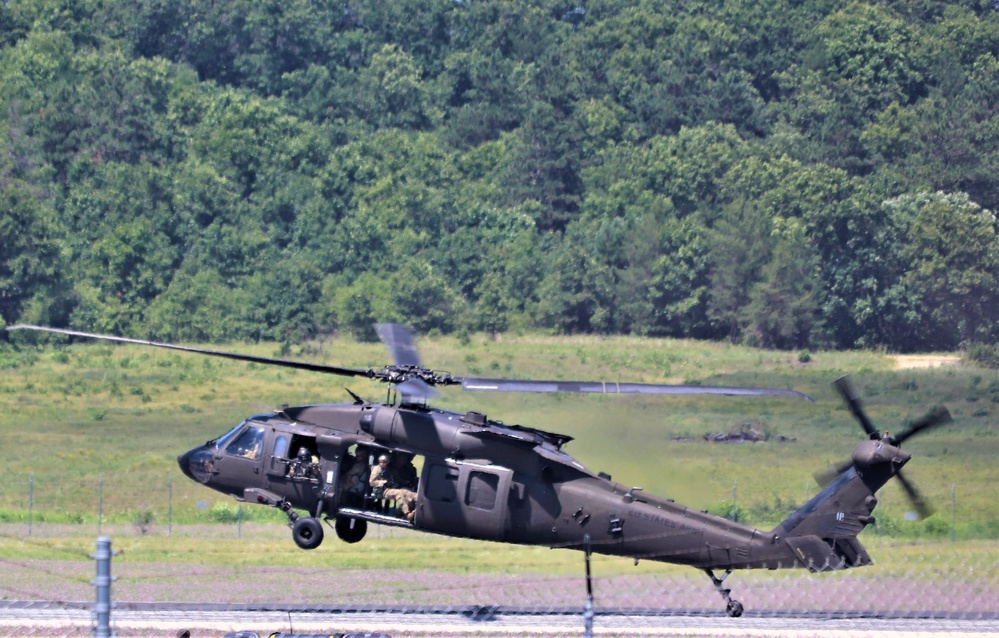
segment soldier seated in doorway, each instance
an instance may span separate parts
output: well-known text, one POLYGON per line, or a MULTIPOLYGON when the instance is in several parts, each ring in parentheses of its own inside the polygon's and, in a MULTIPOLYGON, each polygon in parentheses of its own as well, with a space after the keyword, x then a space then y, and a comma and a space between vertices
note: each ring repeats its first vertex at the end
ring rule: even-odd
POLYGON ((410 488, 415 488, 415 467, 410 474, 405 465, 409 464, 409 459, 400 454, 396 456, 396 460, 390 464, 390 457, 384 454, 379 457, 377 466, 372 467, 369 482, 370 486, 380 492, 384 498, 396 501, 403 517, 412 522, 415 515, 415 504, 418 495, 410 488))

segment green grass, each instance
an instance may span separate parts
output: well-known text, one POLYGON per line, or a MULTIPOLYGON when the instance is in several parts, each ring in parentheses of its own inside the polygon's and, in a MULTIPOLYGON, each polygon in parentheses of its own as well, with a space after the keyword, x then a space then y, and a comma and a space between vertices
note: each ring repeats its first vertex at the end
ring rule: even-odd
MULTIPOLYGON (((815 403, 783 398, 594 396, 577 395, 464 393, 450 388, 434 404, 459 411, 475 409, 497 419, 572 435, 567 451, 591 469, 611 473, 615 480, 675 499, 693 507, 729 511, 732 499, 750 522, 766 528, 778 522, 782 512, 817 491, 812 472, 844 459, 863 435, 829 384, 837 377, 850 372, 876 426, 896 432, 935 404, 947 404, 956 422, 905 444, 915 457, 905 471, 939 510, 931 521, 905 522, 906 499, 895 483, 885 487, 876 516, 886 522, 885 533, 927 539, 949 534, 952 515, 962 538, 996 538, 999 533, 999 372, 965 366, 897 371, 891 358, 875 352, 812 353, 811 362, 801 364, 796 353, 765 351, 716 343, 624 337, 502 336, 494 340, 478 335, 465 342, 450 337, 420 340, 424 363, 458 375, 792 387, 816 398, 815 403), (795 442, 731 445, 703 443, 703 434, 733 430, 745 423, 795 442)), ((25 521, 29 507, 29 482, 33 482, 32 518, 65 523, 95 523, 102 480, 104 521, 126 523, 147 510, 163 526, 170 504, 175 524, 210 523, 216 506, 233 502, 184 478, 176 466, 176 455, 222 433, 247 416, 287 404, 350 401, 344 386, 373 401, 385 398, 385 387, 363 379, 347 379, 132 346, 85 343, 0 353, 0 457, 7 477, 0 495, 0 521, 25 521)), ((347 339, 308 344, 288 357, 362 369, 389 361, 382 346, 347 339)), ((229 350, 277 357, 279 344, 229 346, 229 350)), ((282 518, 260 508, 245 509, 252 521, 280 523, 282 518)))
MULTIPOLYGON (((383 569, 390 565, 407 570, 460 573, 471 572, 526 575, 573 576, 580 573, 581 560, 579 552, 448 538, 392 528, 373 529, 364 542, 356 544, 329 543, 312 552, 303 552, 290 542, 287 526, 247 524, 238 533, 236 525, 178 526, 170 537, 162 525, 147 535, 138 535, 126 527, 107 526, 102 532, 114 538, 114 549, 119 552, 116 563, 198 564, 205 566, 234 567, 238 566, 337 569, 383 569)), ((851 572, 851 578, 876 581, 901 570, 910 578, 936 582, 965 579, 970 565, 975 567, 975 579, 992 583, 999 574, 995 543, 989 540, 956 541, 943 540, 903 541, 886 537, 866 536, 864 545, 875 559, 874 567, 851 572)), ((55 526, 30 537, 9 526, 0 526, 0 554, 11 560, 88 560, 94 549, 94 534, 81 534, 75 526, 55 526)), ((637 568, 630 560, 594 554, 593 570, 604 578, 618 574, 690 574, 690 567, 642 560, 637 568)), ((767 570, 740 578, 773 578, 767 570)))

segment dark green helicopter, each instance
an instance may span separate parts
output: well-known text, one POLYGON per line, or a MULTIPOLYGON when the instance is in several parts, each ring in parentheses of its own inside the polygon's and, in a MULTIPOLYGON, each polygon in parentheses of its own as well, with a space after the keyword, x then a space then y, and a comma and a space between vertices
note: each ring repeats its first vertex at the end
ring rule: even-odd
POLYGON ((729 616, 741 616, 743 607, 722 584, 732 570, 798 568, 820 571, 860 567, 873 562, 856 536, 874 521, 875 492, 896 476, 923 516, 929 513, 921 496, 900 471, 912 456, 900 448, 909 437, 950 421, 946 408, 935 409, 897 436, 882 434, 871 424, 845 378, 834 383, 869 438, 856 446, 850 459, 824 479, 825 488, 772 530, 758 530, 612 481, 609 475, 592 472, 562 450, 572 437, 523 426, 503 424, 473 410, 463 414, 430 407, 428 400, 439 394, 435 387, 459 385, 467 391, 755 395, 780 395, 811 400, 806 395, 789 389, 528 380, 458 377, 423 367, 410 329, 396 324, 377 324, 378 333, 396 362, 383 368, 352 369, 29 325, 8 327, 151 346, 282 367, 377 380, 390 385, 386 403, 371 403, 351 392, 354 403, 284 407, 272 413, 248 417, 225 434, 178 456, 179 467, 190 479, 240 500, 279 508, 288 515, 294 541, 303 549, 316 549, 325 537, 321 520, 331 523, 339 539, 352 544, 364 539, 369 522, 452 536, 529 545, 565 548, 687 565, 703 570, 724 599, 729 616), (416 477, 414 456, 422 468, 416 477))

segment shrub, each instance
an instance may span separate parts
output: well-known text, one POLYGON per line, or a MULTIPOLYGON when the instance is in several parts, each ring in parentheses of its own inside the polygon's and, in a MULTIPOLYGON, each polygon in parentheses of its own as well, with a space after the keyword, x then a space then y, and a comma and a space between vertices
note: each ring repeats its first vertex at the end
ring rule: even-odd
POLYGON ((132 516, 132 523, 140 535, 145 535, 148 533, 151 526, 155 521, 155 517, 152 511, 146 510, 141 510, 143 511, 135 512, 132 516))
POLYGON ((218 503, 211 509, 210 516, 212 521, 220 523, 236 523, 241 520, 245 521, 249 519, 248 511, 242 509, 238 506, 233 506, 227 503, 218 503))
POLYGON ((999 369, 999 344, 971 344, 964 352, 963 357, 966 361, 992 369, 999 369))

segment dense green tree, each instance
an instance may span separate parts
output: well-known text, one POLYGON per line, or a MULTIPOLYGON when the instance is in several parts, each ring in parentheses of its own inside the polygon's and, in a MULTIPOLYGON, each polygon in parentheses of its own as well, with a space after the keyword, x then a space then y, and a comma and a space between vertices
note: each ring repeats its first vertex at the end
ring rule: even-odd
POLYGON ((260 325, 253 322, 248 309, 255 305, 251 291, 242 287, 232 287, 225 285, 219 273, 210 269, 198 269, 193 275, 184 270, 179 271, 164 292, 151 303, 144 314, 143 331, 150 338, 171 342, 213 343, 234 339, 251 339, 260 337, 260 325))
POLYGON ((19 14, 16 9, 12 9, 9 3, 0 3, 0 48, 12 45, 25 36, 29 30, 31 25, 23 14, 19 14))
POLYGON ((376 128, 428 129, 441 117, 435 106, 427 84, 422 81, 420 70, 413 57, 394 44, 386 44, 371 56, 370 64, 359 72, 357 90, 357 116, 369 121, 376 128))
POLYGON ((538 286, 538 302, 535 308, 537 324, 558 333, 607 332, 614 330, 617 319, 617 310, 614 305, 614 294, 615 274, 610 267, 596 258, 577 243, 580 238, 560 244, 554 253, 548 256, 545 276, 538 286))
POLYGON ((812 346, 820 320, 819 313, 821 289, 817 255, 808 241, 803 223, 797 218, 785 219, 777 218, 773 233, 775 240, 769 260, 762 268, 759 279, 752 286, 747 304, 742 310, 747 341, 758 346, 774 348, 800 348, 812 346))
POLYGON ((6 176, 0 159, 0 256, 0 320, 9 323, 20 321, 45 323, 50 322, 64 322, 69 308, 68 281, 59 227, 52 209, 29 184, 6 176))
POLYGON ((106 330, 123 331, 130 323, 140 323, 146 305, 159 294, 165 291, 178 254, 176 250, 171 248, 169 238, 159 231, 146 219, 139 218, 116 225, 103 237, 93 242, 87 249, 89 256, 79 277, 81 304, 74 313, 74 319, 80 326, 93 322, 106 330))
POLYGON ((705 337, 711 335, 712 330, 706 315, 709 264, 708 259, 709 244, 707 230, 699 217, 693 216, 682 219, 672 219, 661 223, 636 221, 625 240, 627 266, 620 273, 614 301, 621 315, 619 328, 638 334, 705 337))
POLYGON ((491 2, 308 0, 173 4, 158 0, 13 0, 0 5, 0 307, 4 321, 33 320, 188 340, 283 339, 339 328, 371 339, 370 322, 404 320, 424 331, 531 329, 731 338, 773 347, 943 348, 997 339, 994 212, 999 206, 999 14, 991 2, 705 2, 501 0, 491 2))
POLYGON ((737 200, 727 205, 713 227, 709 257, 711 265, 708 307, 708 315, 722 329, 729 340, 734 341, 742 339, 748 323, 745 309, 749 303, 754 285, 761 280, 763 268, 768 264, 771 256, 772 221, 765 210, 751 201, 737 200))
POLYGON ((995 215, 971 202, 966 194, 936 194, 905 195, 888 203, 893 223, 899 227, 903 243, 898 247, 901 270, 897 285, 914 299, 919 316, 917 329, 902 347, 923 347, 950 349, 975 341, 992 342, 997 338, 994 317, 999 305, 999 228, 995 215))
POLYGON ((438 271, 428 262, 418 259, 411 259, 402 262, 389 279, 390 295, 395 311, 394 316, 407 323, 421 333, 452 332, 466 321, 466 304, 452 287, 448 277, 438 271))
POLYGON ((994 210, 999 206, 999 192, 995 187, 995 177, 999 168, 999 68, 999 50, 992 54, 982 56, 974 61, 959 92, 952 95, 933 95, 915 107, 916 118, 911 134, 918 141, 911 152, 897 162, 901 170, 912 177, 914 181, 931 189, 968 193, 979 204, 994 210))
POLYGON ((925 92, 924 77, 919 58, 913 55, 914 35, 909 23, 903 19, 892 15, 882 7, 862 2, 850 2, 842 9, 828 16, 815 27, 813 44, 805 56, 806 63, 812 68, 820 71, 827 82, 840 89, 849 92, 863 111, 868 113, 875 112, 894 102, 908 104, 925 92))

